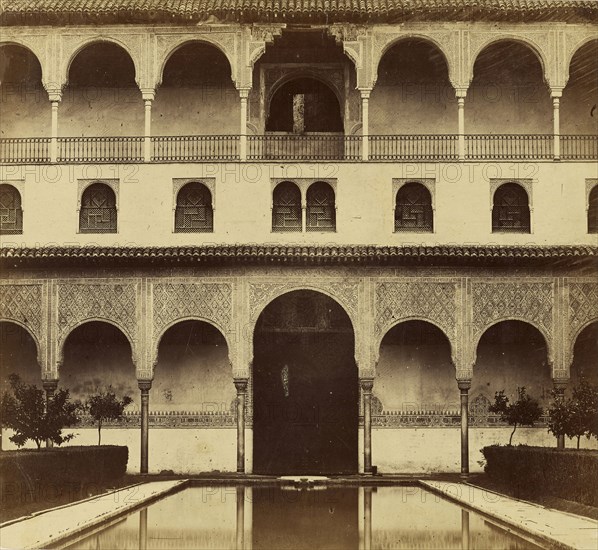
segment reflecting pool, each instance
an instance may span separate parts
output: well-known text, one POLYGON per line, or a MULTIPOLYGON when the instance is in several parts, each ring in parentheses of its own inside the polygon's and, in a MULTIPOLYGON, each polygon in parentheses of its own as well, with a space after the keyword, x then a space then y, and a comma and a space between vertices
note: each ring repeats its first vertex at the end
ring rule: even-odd
POLYGON ((413 486, 379 487, 319 487, 302 488, 279 486, 202 486, 187 488, 153 503, 69 544, 68 548, 87 549, 263 549, 281 550, 314 549, 489 549, 539 548, 533 544, 499 527, 481 515, 469 511, 422 488, 413 486))

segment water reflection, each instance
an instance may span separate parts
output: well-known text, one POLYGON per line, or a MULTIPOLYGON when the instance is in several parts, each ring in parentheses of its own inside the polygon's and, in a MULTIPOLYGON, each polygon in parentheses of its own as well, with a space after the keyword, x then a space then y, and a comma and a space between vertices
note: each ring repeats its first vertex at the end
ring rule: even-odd
POLYGON ((71 543, 70 549, 234 549, 238 550, 335 549, 375 550, 394 549, 517 549, 537 547, 501 529, 484 518, 418 487, 367 487, 302 489, 260 486, 221 486, 189 488, 156 502, 88 537, 71 543))

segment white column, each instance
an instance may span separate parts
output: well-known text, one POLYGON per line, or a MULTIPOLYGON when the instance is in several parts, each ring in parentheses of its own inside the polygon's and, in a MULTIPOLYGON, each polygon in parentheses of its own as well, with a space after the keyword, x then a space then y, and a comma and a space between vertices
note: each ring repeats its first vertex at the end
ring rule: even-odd
POLYGON ((50 162, 54 163, 57 162, 58 156, 58 110, 62 95, 61 90, 49 91, 49 97, 51 104, 51 131, 50 154, 50 162))
POLYGON ((456 91, 458 110, 458 156, 459 160, 465 160, 465 112, 464 114, 465 106, 465 99, 467 90, 461 89, 457 89, 456 91))
POLYGON ((239 150, 239 154, 240 160, 245 161, 247 158, 247 110, 248 97, 250 89, 248 88, 241 88, 239 91, 241 103, 240 116, 240 127, 239 150))
POLYGON ((553 156, 554 160, 560 160, 560 99, 562 96, 562 89, 551 89, 551 95, 553 102, 553 138, 554 142, 553 149, 553 156))
POLYGON ((360 89, 362 105, 362 160, 366 161, 369 160, 369 101, 371 90, 369 89, 360 89))
POLYGON ((145 115, 144 122, 144 162, 151 162, 151 153, 152 149, 151 144, 151 127, 152 107, 152 103, 155 97, 155 89, 146 89, 141 91, 144 102, 145 115))

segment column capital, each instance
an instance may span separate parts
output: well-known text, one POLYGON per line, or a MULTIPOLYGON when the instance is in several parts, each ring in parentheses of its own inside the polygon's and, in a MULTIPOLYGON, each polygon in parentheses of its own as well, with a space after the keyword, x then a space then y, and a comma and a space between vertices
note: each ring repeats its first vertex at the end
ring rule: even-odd
POLYGON ((142 99, 145 101, 152 101, 155 99, 155 95, 156 91, 154 88, 143 88, 141 89, 142 95, 142 99))
POLYGON ((362 377, 358 380, 360 381, 360 385, 363 391, 368 393, 372 391, 374 383, 374 378, 364 378, 362 377))
POLYGON ((470 388, 472 383, 471 379, 460 379, 462 380, 457 380, 458 388, 462 391, 469 391, 470 388))
POLYGON ((570 379, 566 378, 560 378, 556 379, 553 379, 553 385, 554 389, 558 392, 562 392, 566 389, 569 384, 570 379))
POLYGON ((138 380, 138 386, 139 388, 142 392, 150 390, 152 385, 152 380, 138 380))
POLYGON ((233 380, 235 387, 236 388, 238 393, 242 393, 246 391, 247 389, 248 382, 248 378, 242 377, 235 377, 233 380))
POLYGON ((249 87, 240 87, 238 88, 237 88, 241 99, 247 99, 251 90, 251 88, 249 87))
POLYGON ((57 388, 58 384, 58 380, 56 379, 47 379, 42 381, 42 385, 45 391, 48 392, 54 392, 57 388))
POLYGON ((468 88, 458 87, 454 89, 456 90, 455 91, 456 97, 459 99, 465 99, 465 98, 467 95, 468 88))
POLYGON ((372 88, 359 88, 360 95, 362 100, 365 99, 369 99, 371 94, 372 88))
POLYGON ((48 89, 47 91, 49 99, 49 101, 53 103, 57 103, 61 102, 62 96, 62 90, 58 89, 48 89))
POLYGON ((564 87, 552 87, 550 88, 551 96, 554 99, 558 99, 562 97, 564 87))

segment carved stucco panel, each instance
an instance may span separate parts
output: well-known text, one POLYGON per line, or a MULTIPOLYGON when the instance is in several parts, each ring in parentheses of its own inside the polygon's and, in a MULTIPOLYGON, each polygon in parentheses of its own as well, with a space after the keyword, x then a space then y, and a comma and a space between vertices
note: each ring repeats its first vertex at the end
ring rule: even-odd
POLYGON ((98 320, 113 323, 121 329, 130 341, 132 350, 133 362, 137 365, 138 313, 138 283, 132 283, 98 282, 88 281, 75 283, 67 282, 57 284, 57 301, 58 317, 57 338, 58 350, 62 353, 64 343, 69 333, 78 326, 87 321, 98 320))
POLYGON ((153 305, 153 344, 152 346, 154 363, 157 359, 159 340, 166 329, 178 321, 188 319, 202 319, 216 326, 222 333, 227 340, 229 357, 233 363, 237 348, 231 340, 233 308, 233 290, 231 282, 215 281, 194 283, 186 282, 161 282, 152 284, 153 305))
POLYGON ((423 280, 408 280, 379 282, 375 285, 374 308, 375 349, 374 356, 378 357, 380 344, 387 331, 399 322, 416 319, 428 321, 438 326, 445 334, 450 341, 453 359, 454 363, 459 363, 460 347, 457 337, 457 309, 456 305, 457 285, 456 281, 423 280))
POLYGON ((576 340, 582 330, 591 323, 598 321, 598 283, 587 281, 582 282, 573 282, 569 283, 568 334, 568 339, 569 345, 566 349, 567 355, 565 365, 569 366, 573 359, 573 353, 576 340))
POLYGON ((43 366, 47 343, 44 314, 43 299, 43 283, 21 283, 19 284, 0 284, 0 320, 11 321, 26 328, 33 336, 37 345, 38 362, 43 366))
POLYGON ((475 281, 471 284, 472 332, 473 353, 475 358, 477 346, 482 335, 489 327, 498 322, 506 320, 520 320, 531 324, 540 330, 546 340, 549 359, 551 363, 553 355, 554 291, 554 281, 536 282, 516 281, 475 281))

